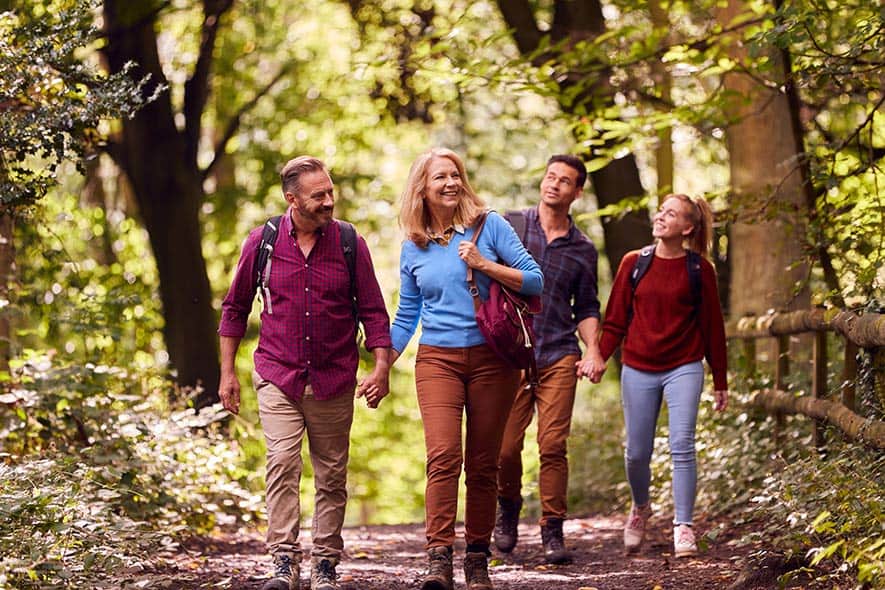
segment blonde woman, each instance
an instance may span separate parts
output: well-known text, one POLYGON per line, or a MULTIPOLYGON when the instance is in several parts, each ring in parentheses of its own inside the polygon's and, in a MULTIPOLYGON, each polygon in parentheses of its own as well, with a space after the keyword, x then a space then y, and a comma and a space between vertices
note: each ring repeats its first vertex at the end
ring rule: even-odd
POLYGON ((622 260, 614 282, 606 311, 600 344, 600 353, 605 360, 621 345, 622 365, 621 386, 626 435, 625 465, 633 503, 624 532, 625 549, 632 553, 640 548, 651 511, 649 500, 650 466, 657 418, 664 399, 668 405, 670 451, 672 462, 674 507, 674 556, 681 557, 696 555, 697 549, 692 523, 696 491, 696 468, 695 436, 697 412, 704 379, 702 359, 706 359, 713 373, 715 410, 724 410, 728 400, 726 345, 723 319, 718 296, 714 266, 708 259, 712 234, 712 212, 706 200, 681 194, 666 195, 654 219, 653 232, 656 242, 654 247, 628 253, 622 260), (637 284, 631 277, 639 257, 651 256, 646 272, 637 284))
POLYGON ((484 204, 469 184, 462 159, 450 149, 437 148, 420 155, 413 164, 401 200, 400 222, 406 233, 400 257, 401 288, 399 305, 391 333, 393 343, 392 362, 400 355, 421 322, 422 331, 415 368, 417 395, 424 429, 426 448, 426 533, 429 570, 421 590, 453 590, 452 548, 454 543, 459 479, 463 462, 466 479, 465 541, 464 571, 468 590, 492 590, 486 566, 495 519, 497 459, 506 422, 521 372, 511 367, 487 346, 475 320, 474 304, 466 281, 467 267, 473 268, 481 298, 486 299, 491 279, 525 295, 539 295, 542 290, 542 273, 509 224, 495 212, 489 212, 477 243, 471 241, 477 223, 486 212, 484 204), (462 419, 466 418, 466 448, 462 448, 462 419))

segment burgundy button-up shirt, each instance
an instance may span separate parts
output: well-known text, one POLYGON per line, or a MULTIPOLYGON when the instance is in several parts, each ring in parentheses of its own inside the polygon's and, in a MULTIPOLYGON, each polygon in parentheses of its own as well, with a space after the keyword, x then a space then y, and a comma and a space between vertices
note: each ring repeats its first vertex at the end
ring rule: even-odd
MULTIPOLYGON (((310 384, 316 399, 328 399, 352 391, 356 384, 358 352, 350 292, 350 279, 341 244, 338 224, 335 220, 319 231, 318 239, 306 259, 296 243, 290 211, 282 218, 272 258, 268 260, 270 303, 262 311, 258 346, 254 355, 255 368, 262 378, 274 384, 290 398, 301 399, 306 385, 310 384)), ((389 319, 366 242, 358 235, 355 262, 356 295, 359 319, 363 323, 366 349, 390 347, 389 319)), ((231 287, 223 302, 219 335, 237 338, 243 337, 256 290, 255 269, 258 248, 264 226, 252 230, 244 244, 231 287)))

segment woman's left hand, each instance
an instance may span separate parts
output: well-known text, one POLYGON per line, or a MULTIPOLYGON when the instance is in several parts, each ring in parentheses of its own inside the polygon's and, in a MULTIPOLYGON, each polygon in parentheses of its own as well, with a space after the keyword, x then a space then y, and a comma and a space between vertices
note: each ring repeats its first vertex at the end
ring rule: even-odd
POLYGON ((728 390, 715 390, 714 393, 714 410, 719 411, 723 411, 727 408, 728 402, 728 390))
POLYGON ((458 249, 459 257, 471 268, 478 270, 482 270, 484 266, 488 261, 479 251, 475 243, 468 240, 460 242, 458 249))

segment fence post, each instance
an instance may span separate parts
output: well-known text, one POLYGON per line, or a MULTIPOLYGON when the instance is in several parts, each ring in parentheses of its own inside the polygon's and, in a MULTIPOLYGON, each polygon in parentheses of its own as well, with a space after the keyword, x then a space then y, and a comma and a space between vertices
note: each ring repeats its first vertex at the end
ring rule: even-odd
POLYGON ((858 346, 845 337, 843 380, 841 388, 841 396, 842 404, 852 411, 855 409, 857 369, 858 370, 857 362, 858 346))
MULTIPOLYGON (((826 396, 827 386, 827 335, 825 331, 814 331, 813 352, 812 358, 813 364, 811 394, 813 398, 822 398, 826 396)), ((813 445, 821 451, 825 441, 825 435, 823 426, 820 420, 814 420, 813 431, 813 445)))
MULTIPOLYGON (((776 337, 777 343, 777 352, 775 376, 775 391, 781 392, 786 390, 786 379, 790 369, 789 352, 789 336, 785 335, 780 335, 776 337)), ((783 413, 779 411, 775 413, 775 440, 780 441, 785 423, 785 418, 783 413)))

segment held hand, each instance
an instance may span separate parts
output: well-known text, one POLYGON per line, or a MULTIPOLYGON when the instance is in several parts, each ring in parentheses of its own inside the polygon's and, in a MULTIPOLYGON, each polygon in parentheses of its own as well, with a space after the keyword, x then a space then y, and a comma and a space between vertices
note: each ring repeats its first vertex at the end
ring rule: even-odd
POLYGON ((376 408, 384 397, 388 394, 389 388, 389 377, 388 370, 375 367, 377 368, 371 374, 359 384, 356 393, 356 397, 365 397, 367 406, 372 409, 376 408))
POLYGON ((459 257, 471 268, 478 270, 481 270, 487 260, 479 251, 475 243, 468 241, 463 241, 459 244, 458 251, 459 257))
POLYGON ((719 411, 723 411, 727 408, 728 404, 728 390, 715 390, 714 393, 714 410, 719 411))
POLYGON ((599 383, 606 369, 606 364, 598 353, 592 353, 588 352, 582 359, 576 362, 576 372, 579 379, 587 377, 593 383, 599 383))
POLYGON ((222 375, 219 391, 219 397, 224 408, 233 414, 238 414, 240 403, 240 384, 235 373, 230 375, 222 375))

